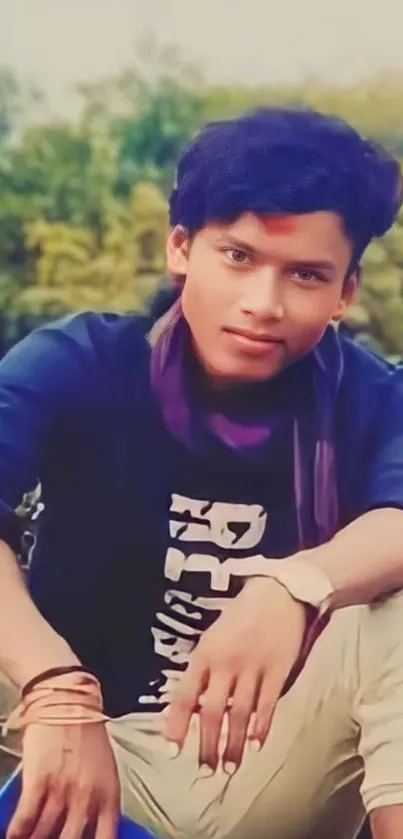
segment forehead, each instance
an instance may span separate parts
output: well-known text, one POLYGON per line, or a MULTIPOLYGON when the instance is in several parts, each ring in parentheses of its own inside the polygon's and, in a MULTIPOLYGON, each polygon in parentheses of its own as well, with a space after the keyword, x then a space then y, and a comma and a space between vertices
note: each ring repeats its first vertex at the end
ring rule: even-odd
POLYGON ((254 249, 268 255, 273 252, 303 259, 328 260, 350 260, 352 248, 351 244, 343 228, 342 221, 336 213, 323 211, 314 213, 294 215, 289 214, 260 216, 250 213, 246 213, 232 223, 208 225, 204 231, 210 241, 217 242, 227 239, 237 239, 254 249))

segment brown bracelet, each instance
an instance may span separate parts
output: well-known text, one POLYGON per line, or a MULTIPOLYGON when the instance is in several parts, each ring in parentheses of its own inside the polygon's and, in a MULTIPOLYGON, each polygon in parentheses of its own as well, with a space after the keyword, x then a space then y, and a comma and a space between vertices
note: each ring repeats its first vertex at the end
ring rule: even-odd
POLYGON ((43 681, 55 677, 77 672, 81 672, 86 673, 92 676, 94 675, 89 669, 81 665, 73 665, 69 666, 63 666, 51 668, 39 674, 26 683, 21 692, 21 698, 24 699, 31 690, 43 681))

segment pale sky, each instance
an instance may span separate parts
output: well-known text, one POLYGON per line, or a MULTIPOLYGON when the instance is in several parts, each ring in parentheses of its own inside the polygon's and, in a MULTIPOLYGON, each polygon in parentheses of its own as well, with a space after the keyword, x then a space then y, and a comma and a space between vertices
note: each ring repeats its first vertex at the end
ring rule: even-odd
POLYGON ((130 64, 135 42, 149 31, 160 44, 178 44, 185 58, 197 61, 210 79, 223 82, 242 80, 251 83, 301 80, 309 76, 347 81, 379 72, 397 71, 403 75, 403 0, 0 0, 0 65, 7 65, 44 88, 49 93, 53 107, 63 111, 69 106, 68 90, 75 82, 95 80, 118 72, 130 64))

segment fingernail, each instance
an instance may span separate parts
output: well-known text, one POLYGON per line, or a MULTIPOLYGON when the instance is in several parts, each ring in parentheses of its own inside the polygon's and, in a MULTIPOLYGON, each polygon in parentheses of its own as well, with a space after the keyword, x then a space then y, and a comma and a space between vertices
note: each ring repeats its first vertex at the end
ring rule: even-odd
POLYGON ((224 769, 225 773, 231 776, 234 775, 237 769, 237 765, 233 762, 225 762, 224 765, 224 769))
POLYGON ((168 749, 169 755, 171 758, 175 758, 179 755, 180 749, 178 744, 172 741, 169 741, 167 745, 168 745, 168 749))
POLYGON ((198 776, 200 778, 204 778, 211 777, 214 773, 214 769, 213 771, 212 767, 207 764, 202 764, 199 769, 198 776))
POLYGON ((249 741, 249 746, 251 750, 255 752, 259 752, 261 750, 262 746, 261 742, 257 739, 253 739, 249 741))

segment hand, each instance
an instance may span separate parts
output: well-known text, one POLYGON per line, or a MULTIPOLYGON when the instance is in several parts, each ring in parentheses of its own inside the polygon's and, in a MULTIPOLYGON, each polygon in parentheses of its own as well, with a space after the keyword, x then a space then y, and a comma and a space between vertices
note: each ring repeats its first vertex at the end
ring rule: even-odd
POLYGON ((48 839, 56 827, 58 839, 80 839, 87 825, 91 825, 95 839, 115 839, 117 818, 119 810, 119 787, 116 765, 104 723, 90 723, 92 724, 55 726, 36 724, 29 725, 24 733, 23 746, 22 794, 7 833, 7 839, 48 839))
POLYGON ((192 714, 200 707, 200 765, 214 772, 218 766, 220 736, 225 713, 228 712, 228 734, 223 759, 225 769, 231 775, 240 764, 246 740, 250 740, 257 751, 266 739, 275 707, 288 676, 300 653, 306 627, 306 611, 304 606, 293 599, 282 585, 273 579, 253 578, 246 583, 241 593, 231 601, 217 620, 203 635, 190 658, 189 664, 167 711, 164 736, 182 749, 192 714), (255 711, 255 718, 250 729, 251 717, 255 711))

